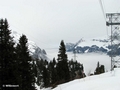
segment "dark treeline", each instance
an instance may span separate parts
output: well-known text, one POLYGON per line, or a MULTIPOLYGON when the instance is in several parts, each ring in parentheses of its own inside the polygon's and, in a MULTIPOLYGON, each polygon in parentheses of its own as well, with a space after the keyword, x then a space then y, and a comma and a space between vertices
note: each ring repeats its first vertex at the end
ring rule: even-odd
POLYGON ((77 78, 81 78, 85 77, 83 65, 77 62, 78 61, 69 60, 68 62, 65 46, 63 40, 62 40, 60 44, 59 52, 57 60, 54 58, 49 62, 46 60, 35 60, 37 61, 36 65, 37 69, 36 68, 37 72, 36 74, 37 80, 37 84, 41 86, 41 88, 44 87, 54 87, 58 85, 59 84, 64 83, 77 78))
POLYGON ((61 74, 58 70, 59 69, 57 65, 58 64, 55 59, 52 59, 54 60, 49 62, 45 60, 41 60, 37 61, 37 70, 38 70, 36 74, 36 75, 37 78, 36 83, 41 86, 41 88, 44 87, 54 87, 58 85, 59 84, 61 84, 75 79, 80 78, 86 77, 85 76, 85 74, 83 72, 83 65, 79 63, 76 61, 75 62, 72 60, 68 62, 68 70, 69 68, 68 72, 68 78, 67 76, 67 72, 64 72, 64 69, 63 69, 61 74), (66 77, 64 76, 66 75, 66 77))

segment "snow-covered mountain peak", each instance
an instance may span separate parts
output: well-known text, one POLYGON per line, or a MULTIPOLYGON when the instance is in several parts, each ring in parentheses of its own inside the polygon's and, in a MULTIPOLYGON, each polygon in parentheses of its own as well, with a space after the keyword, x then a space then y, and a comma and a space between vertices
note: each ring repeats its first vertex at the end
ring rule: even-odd
POLYGON ((100 47, 105 45, 109 45, 108 44, 109 41, 106 39, 86 39, 88 40, 84 40, 80 43, 79 44, 78 46, 89 46, 96 45, 100 47))
MULTIPOLYGON (((33 58, 47 60, 49 60, 49 57, 48 59, 47 54, 45 50, 38 47, 35 42, 28 40, 28 47, 30 54, 33 58)), ((22 34, 19 33, 15 31, 12 31, 11 35, 14 37, 15 38, 13 38, 16 44, 19 42, 19 39, 22 34)))
POLYGON ((74 44, 75 43, 67 43, 66 46, 66 50, 69 52, 73 51, 72 52, 74 51, 72 50, 76 50, 76 53, 85 53, 98 52, 96 53, 101 52, 99 53, 103 52, 101 53, 106 53, 110 50, 108 50, 109 43, 110 45, 110 40, 106 38, 102 38, 104 37, 100 38, 91 38, 89 39, 83 38, 81 42, 77 42, 74 44), (77 43, 77 46, 76 44, 77 43))

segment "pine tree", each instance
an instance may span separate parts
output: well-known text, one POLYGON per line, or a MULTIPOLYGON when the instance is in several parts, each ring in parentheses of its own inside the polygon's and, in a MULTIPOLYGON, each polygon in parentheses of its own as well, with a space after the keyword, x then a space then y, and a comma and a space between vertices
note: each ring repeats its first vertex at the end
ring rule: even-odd
POLYGON ((68 66, 69 64, 70 74, 70 79, 73 80, 74 79, 76 75, 75 72, 75 68, 74 63, 72 58, 71 62, 70 60, 69 62, 68 66))
POLYGON ((101 67, 98 61, 96 69, 94 73, 95 75, 100 74, 105 72, 104 65, 101 65, 101 67))
POLYGON ((68 61, 66 51, 65 45, 63 39, 60 44, 59 52, 58 57, 57 61, 58 59, 57 68, 58 80, 61 82, 65 82, 69 80, 70 78, 69 70, 68 65, 68 61), (62 80, 64 81, 61 81, 62 80))
POLYGON ((32 65, 33 63, 31 58, 29 54, 27 43, 28 42, 26 36, 24 35, 22 35, 19 40, 19 43, 18 43, 16 48, 17 56, 18 67, 19 65, 18 69, 19 73, 18 71, 19 75, 18 78, 19 86, 21 90, 34 90, 34 81, 35 83, 34 78, 34 74, 32 65))
POLYGON ((55 58, 54 57, 52 62, 51 60, 48 67, 49 71, 50 77, 50 84, 52 85, 56 83, 57 79, 56 64, 55 58))
MULTIPOLYGON (((11 31, 9 30, 9 26, 6 18, 4 21, 2 18, 0 21, 0 89, 4 90, 6 87, 3 87, 4 84, 4 86, 8 84, 9 84, 13 85, 11 84, 15 85, 16 83, 15 73, 14 71, 16 62, 15 61, 15 51, 13 39, 10 34, 11 34, 11 31)), ((12 90, 14 90, 13 87, 12 90)))
POLYGON ((77 78, 81 78, 85 77, 84 70, 84 69, 83 65, 76 61, 70 60, 72 61, 69 61, 70 77, 72 81, 74 79, 77 78))
POLYGON ((101 65, 100 68, 100 73, 104 73, 105 72, 105 68, 104 65, 101 65))
POLYGON ((96 69, 94 73, 95 75, 98 74, 104 73, 105 71, 104 65, 101 65, 101 67, 98 61, 96 69))
POLYGON ((44 63, 43 59, 39 60, 37 58, 36 62, 37 70, 37 80, 36 81, 37 85, 42 86, 43 78, 42 79, 43 71, 44 63))
POLYGON ((95 74, 100 74, 100 68, 99 70, 100 66, 99 62, 98 61, 96 69, 94 73, 95 74))
POLYGON ((52 75, 51 76, 52 80, 52 84, 55 84, 57 81, 57 74, 56 65, 56 61, 54 57, 53 60, 51 67, 52 67, 52 75))
POLYGON ((43 79, 44 87, 48 87, 49 83, 50 83, 48 70, 45 65, 43 68, 43 79))

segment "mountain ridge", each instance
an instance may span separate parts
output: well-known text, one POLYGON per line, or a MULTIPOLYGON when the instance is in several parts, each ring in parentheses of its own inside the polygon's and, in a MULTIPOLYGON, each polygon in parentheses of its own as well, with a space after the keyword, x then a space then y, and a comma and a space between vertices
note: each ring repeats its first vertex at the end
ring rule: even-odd
MULTIPOLYGON (((33 56, 31 57, 35 59, 39 59, 48 60, 49 62, 49 57, 48 59, 47 54, 45 50, 40 48, 40 47, 37 46, 35 42, 28 39, 28 48, 30 56, 33 56)), ((23 35, 15 31, 10 31, 12 32, 11 35, 13 37, 15 37, 13 39, 16 45, 19 41, 20 36, 21 36, 23 35)))
POLYGON ((74 45, 76 44, 72 43, 66 43, 66 51, 69 52, 73 52, 75 49, 76 53, 80 53, 78 54, 83 53, 94 53, 92 52, 99 53, 107 53, 111 50, 108 48, 110 41, 109 39, 103 39, 105 38, 100 39, 96 38, 98 39, 94 38, 92 39, 85 39, 81 41, 83 42, 81 42, 76 46, 75 47, 76 48, 71 48, 74 47, 74 45))

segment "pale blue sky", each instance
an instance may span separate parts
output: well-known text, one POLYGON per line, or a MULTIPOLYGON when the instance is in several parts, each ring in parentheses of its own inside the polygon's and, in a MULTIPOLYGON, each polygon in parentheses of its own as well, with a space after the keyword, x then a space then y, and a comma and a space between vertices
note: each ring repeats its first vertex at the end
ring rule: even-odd
MULTIPOLYGON (((106 27, 104 18, 100 5, 99 0, 2 0, 0 4, 0 18, 7 18, 11 29, 18 32, 23 33, 31 40, 37 43, 41 48, 45 48, 57 46, 58 45, 59 46, 60 41, 63 39, 66 43, 69 42, 75 42, 79 40, 79 39, 83 37, 87 38, 98 37, 102 36, 107 35, 106 27)), ((115 12, 113 13, 119 12, 120 14, 120 0, 102 0, 104 7, 105 12, 115 12)))

